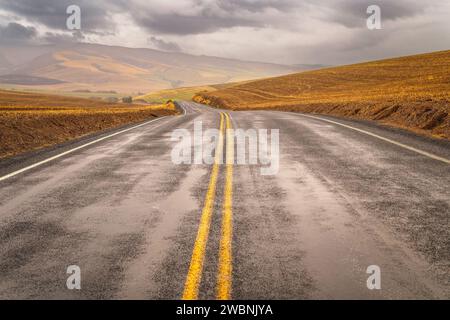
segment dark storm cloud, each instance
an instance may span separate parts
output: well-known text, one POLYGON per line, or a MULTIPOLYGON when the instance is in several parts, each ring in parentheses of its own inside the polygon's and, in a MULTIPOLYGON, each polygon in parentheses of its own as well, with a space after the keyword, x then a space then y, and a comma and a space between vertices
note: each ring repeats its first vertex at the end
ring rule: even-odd
MULTIPOLYGON (((130 10, 130 14, 137 24, 148 30, 165 34, 178 35, 186 35, 205 34, 212 33, 219 30, 228 29, 236 27, 252 27, 261 28, 270 24, 270 20, 267 20, 264 12, 271 9, 280 12, 286 12, 294 8, 302 7, 302 3, 296 0, 190 0, 191 6, 176 8, 172 5, 164 9, 157 5, 152 5, 150 1, 144 5, 135 7, 130 10)), ((175 1, 170 4, 176 4, 175 1)))
POLYGON ((174 42, 166 41, 162 39, 153 36, 148 39, 148 43, 152 45, 158 49, 165 51, 176 52, 180 52, 181 50, 180 46, 174 42))
POLYGON ((293 25, 297 28, 301 27, 305 17, 318 17, 325 22, 331 22, 353 28, 364 28, 367 17, 366 11, 369 5, 378 4, 382 9, 382 16, 385 21, 413 16, 422 12, 430 4, 424 1, 412 0, 325 0, 321 1, 307 0, 301 1, 294 0, 191 0, 193 11, 180 7, 179 11, 171 7, 164 11, 148 2, 141 6, 131 8, 130 14, 136 23, 148 30, 166 34, 178 35, 201 34, 212 33, 219 30, 237 27, 275 27, 279 29, 291 28, 293 25), (286 14, 286 19, 271 20, 269 15, 275 12, 286 14), (298 13, 298 19, 290 18, 292 13, 298 13))
POLYGON ((71 34, 65 34, 67 33, 62 34, 60 33, 46 32, 44 36, 43 36, 41 40, 45 43, 54 44, 75 43, 79 42, 85 39, 85 37, 80 31, 76 31, 71 34))
POLYGON ((66 12, 67 7, 71 5, 77 5, 81 8, 83 32, 90 32, 98 29, 113 28, 114 24, 110 18, 109 9, 114 8, 114 1, 90 0, 0 0, 0 8, 10 12, 33 22, 38 22, 50 28, 61 30, 66 29, 66 20, 68 16, 66 12))
POLYGON ((67 17, 66 8, 74 3, 82 8, 82 29, 83 33, 107 31, 112 32, 116 24, 111 18, 111 14, 123 12, 128 14, 135 23, 149 31, 174 35, 206 34, 235 27, 255 27, 260 28, 273 26, 274 22, 267 15, 270 10, 288 15, 294 12, 299 12, 299 20, 288 19, 276 21, 276 29, 288 28, 293 25, 299 27, 302 23, 301 17, 310 14, 320 13, 322 20, 332 22, 353 28, 365 26, 364 22, 367 17, 366 10, 369 5, 376 4, 381 5, 383 19, 389 20, 411 16, 421 12, 427 6, 427 2, 415 0, 324 0, 319 2, 311 0, 195 0, 165 3, 158 2, 133 0, 29 0, 0 0, 0 8, 8 11, 32 21, 36 21, 54 29, 65 30, 67 17))
POLYGON ((189 16, 176 13, 170 14, 163 14, 151 16, 149 15, 143 15, 135 16, 136 22, 141 26, 149 30, 164 34, 185 35, 208 33, 211 33, 217 30, 239 26, 262 26, 263 24, 257 21, 232 17, 220 17, 205 11, 201 14, 189 16))
POLYGON ((15 22, 12 22, 5 26, 0 26, 0 43, 19 43, 17 42, 23 43, 30 42, 36 38, 37 34, 37 30, 33 27, 27 27, 15 22))

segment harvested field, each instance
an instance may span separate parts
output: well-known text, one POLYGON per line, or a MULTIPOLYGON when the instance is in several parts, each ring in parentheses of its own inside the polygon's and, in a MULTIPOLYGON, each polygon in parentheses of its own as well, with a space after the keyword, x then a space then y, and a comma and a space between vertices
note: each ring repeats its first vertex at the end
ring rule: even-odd
POLYGON ((450 50, 432 53, 371 62, 300 73, 279 77, 259 80, 236 85, 221 90, 201 93, 193 97, 194 101, 218 107, 236 110, 268 109, 326 114, 359 119, 378 121, 385 124, 403 128, 434 137, 450 139, 450 50))
POLYGON ((0 158, 8 157, 50 146, 97 132, 166 115, 176 114, 177 112, 173 103, 155 106, 116 104, 110 104, 100 101, 31 93, 6 91, 0 90, 0 158))

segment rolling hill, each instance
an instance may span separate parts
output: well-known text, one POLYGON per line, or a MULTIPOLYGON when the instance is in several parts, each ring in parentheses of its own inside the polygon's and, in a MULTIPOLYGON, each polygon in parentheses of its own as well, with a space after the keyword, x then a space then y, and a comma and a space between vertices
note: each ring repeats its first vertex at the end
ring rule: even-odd
POLYGON ((301 69, 295 67, 264 63, 242 61, 215 57, 188 55, 190 54, 165 52, 149 49, 140 49, 78 43, 74 44, 19 47, 7 46, 0 46, 0 56, 5 63, 0 64, 0 83, 7 86, 12 84, 23 89, 41 89, 57 91, 92 90, 99 91, 111 90, 123 93, 153 92, 164 89, 240 81, 290 73, 301 69), (16 82, 20 77, 24 81, 21 83, 16 82), (41 83, 35 81, 39 78, 42 79, 41 83), (14 79, 13 83, 7 79, 14 79))
POLYGON ((195 101, 218 107, 237 110, 260 109, 269 109, 318 113, 361 119, 380 121, 387 124, 412 130, 425 134, 450 139, 450 50, 425 54, 317 70, 237 84, 223 89, 198 94, 194 97, 195 101))
MULTIPOLYGON (((205 92, 210 92, 226 88, 234 85, 237 83, 226 83, 224 84, 216 84, 200 86, 188 87, 183 87, 172 89, 167 89, 149 93, 139 96, 134 97, 132 101, 139 102, 143 102, 147 103, 154 104, 164 103, 169 100, 191 100, 193 96, 198 93, 205 92)), ((238 82, 241 84, 244 82, 238 82)))

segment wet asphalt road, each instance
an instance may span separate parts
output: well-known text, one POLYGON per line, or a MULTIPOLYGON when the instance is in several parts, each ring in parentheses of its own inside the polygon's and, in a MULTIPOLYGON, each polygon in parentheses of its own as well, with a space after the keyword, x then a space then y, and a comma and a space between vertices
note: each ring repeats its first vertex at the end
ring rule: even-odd
MULTIPOLYGON (((450 165, 403 146, 450 160, 450 144, 371 124, 320 116, 352 128, 298 114, 263 111, 249 112, 228 112, 233 128, 280 129, 280 166, 278 174, 265 176, 260 173, 260 165, 233 165, 231 299, 450 299, 450 165), (366 268, 375 264, 381 269, 381 290, 368 290, 366 268), (363 130, 376 135, 369 135, 351 128, 363 130)), ((194 120, 202 120, 204 129, 219 128, 220 111, 184 101, 185 115, 164 118, 91 145, 0 182, 0 299, 181 299, 210 179, 211 165, 175 165, 171 160, 173 129, 194 129, 194 120), (78 265, 81 270, 81 290, 67 290, 68 265, 78 265)), ((218 272, 225 177, 225 166, 219 166, 216 192, 198 295, 199 299, 215 299, 218 272)), ((3 167, 0 172, 4 175, 20 168, 20 163, 13 168, 3 167)), ((37 160, 45 159, 45 152, 37 160)))

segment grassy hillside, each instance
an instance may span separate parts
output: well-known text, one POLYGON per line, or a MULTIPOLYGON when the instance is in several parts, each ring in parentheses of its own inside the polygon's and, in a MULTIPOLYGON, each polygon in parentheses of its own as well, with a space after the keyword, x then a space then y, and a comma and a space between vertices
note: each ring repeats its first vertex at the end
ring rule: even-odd
POLYGON ((110 104, 93 100, 39 94, 35 93, 17 92, 0 90, 0 158, 11 156, 53 145, 96 132, 165 115, 175 114, 177 112, 173 104, 154 106, 118 104, 110 104))
POLYGON ((134 97, 133 100, 138 101, 149 103, 154 103, 158 104, 160 103, 164 103, 169 100, 191 100, 193 96, 199 93, 206 93, 230 87, 236 84, 234 83, 226 83, 228 84, 223 84, 203 86, 187 87, 172 89, 162 90, 154 92, 149 93, 144 95, 134 97))
POLYGON ((197 87, 191 87, 172 89, 168 89, 150 93, 132 98, 137 101, 144 101, 148 103, 163 103, 168 100, 189 100, 196 94, 200 92, 209 92, 217 90, 214 86, 201 86, 197 87))
POLYGON ((110 91, 131 95, 166 89, 191 86, 238 81, 285 74, 300 70, 300 67, 294 67, 265 63, 251 62, 204 56, 197 56, 181 53, 173 53, 154 50, 77 43, 53 46, 32 46, 22 47, 0 46, 0 56, 11 62, 0 67, 0 84, 7 85, 13 85, 20 89, 38 88, 53 91, 67 91, 71 92, 75 90, 110 91))
POLYGON ((271 109, 306 112, 321 113, 354 118, 380 121, 384 123, 439 137, 450 139, 450 51, 431 53, 325 69, 254 81, 212 92, 202 93, 195 96, 193 100, 214 106, 238 110, 255 109, 271 109))

